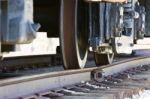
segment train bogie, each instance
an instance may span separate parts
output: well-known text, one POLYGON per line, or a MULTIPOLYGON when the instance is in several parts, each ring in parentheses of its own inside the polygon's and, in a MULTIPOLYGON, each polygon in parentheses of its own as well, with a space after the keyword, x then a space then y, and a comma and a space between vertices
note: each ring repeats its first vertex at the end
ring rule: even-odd
MULTIPOLYGON (((59 33, 63 34, 63 36, 61 34, 62 44, 62 51, 65 64, 68 68, 83 68, 83 66, 85 63, 85 59, 87 57, 83 57, 83 61, 82 59, 81 61, 82 55, 86 55, 87 49, 91 48, 92 53, 93 51, 95 57, 95 61, 98 66, 107 64, 112 63, 114 56, 114 54, 118 55, 119 54, 125 54, 129 55, 132 54, 135 41, 144 38, 145 28, 145 7, 140 4, 138 0, 128 0, 124 3, 116 3, 100 2, 102 3, 92 1, 90 2, 83 2, 87 7, 88 13, 89 14, 87 15, 82 12, 82 14, 86 15, 81 21, 78 21, 78 16, 76 19, 75 16, 78 15, 78 12, 75 12, 78 8, 80 4, 79 0, 72 0, 72 3, 67 3, 66 4, 67 0, 64 0, 63 3, 65 2, 66 6, 64 5, 62 6, 63 10, 61 14, 65 17, 61 20, 61 26, 64 27, 59 30, 63 30, 59 33), (81 24, 85 24, 83 29, 87 31, 82 32, 84 33, 82 34, 77 30, 82 28, 82 25, 78 25, 81 27, 78 27, 77 22, 81 22, 87 18, 88 15, 88 18, 84 23, 81 24), (72 54, 73 58, 69 56, 71 52, 72 54), (87 42, 88 40, 88 43, 82 43, 82 41, 87 42), (66 41, 66 43, 64 43, 64 38, 66 41), (72 52, 73 50, 75 53, 74 55, 72 52), (69 27, 71 23, 72 25, 73 26, 69 27), (88 29, 84 29, 86 27, 88 27, 88 29), (67 35, 70 35, 69 39, 68 37, 67 35), (81 65, 78 63, 84 63, 81 65), (69 34, 64 35, 66 33, 68 33, 69 34), (67 7, 71 9, 67 9, 67 8, 67 7), (89 34, 88 36, 86 35, 89 34)), ((83 6, 82 4, 82 8, 83 10, 83 6)))
POLYGON ((25 38, 26 41, 29 41, 35 31, 30 30, 36 30, 36 26, 33 21, 33 20, 37 23, 41 24, 39 31, 47 32, 48 37, 60 37, 61 50, 64 63, 64 67, 67 69, 71 69, 84 68, 87 58, 88 52, 90 51, 94 53, 95 61, 97 66, 109 64, 113 62, 114 55, 123 54, 131 54, 133 50, 134 45, 138 39, 143 39, 145 36, 150 35, 149 28, 150 24, 149 19, 150 8, 148 5, 150 1, 146 0, 102 0, 42 0, 6 0, 1 2, 2 18, 1 27, 4 29, 1 29, 2 34, 2 44, 6 40, 8 41, 7 44, 16 44, 17 42, 10 43, 10 41, 15 38, 16 39, 20 39, 25 38), (9 25, 14 31, 10 31, 12 29, 8 29, 9 25), (19 18, 22 20, 15 21, 19 18), (9 18, 13 18, 14 20, 10 20, 9 18), (24 4, 21 6, 22 2, 24 4), (23 7, 25 9, 20 9, 23 7), (31 11, 34 9, 34 12, 31 11), (30 18, 26 17, 30 16, 30 18), (10 6, 11 4, 11 10, 10 6))

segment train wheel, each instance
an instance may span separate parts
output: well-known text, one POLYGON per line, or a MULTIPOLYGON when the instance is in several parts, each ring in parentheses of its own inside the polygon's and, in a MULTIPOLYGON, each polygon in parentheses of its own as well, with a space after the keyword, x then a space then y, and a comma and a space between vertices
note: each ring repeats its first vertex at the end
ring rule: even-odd
POLYGON ((99 54, 95 53, 94 57, 95 55, 95 62, 97 66, 111 64, 112 63, 114 58, 114 54, 99 54))
POLYGON ((83 2, 83 0, 61 0, 61 8, 60 31, 60 37, 62 53, 64 64, 65 69, 73 69, 84 68, 87 59, 88 49, 88 8, 88 4, 83 2))

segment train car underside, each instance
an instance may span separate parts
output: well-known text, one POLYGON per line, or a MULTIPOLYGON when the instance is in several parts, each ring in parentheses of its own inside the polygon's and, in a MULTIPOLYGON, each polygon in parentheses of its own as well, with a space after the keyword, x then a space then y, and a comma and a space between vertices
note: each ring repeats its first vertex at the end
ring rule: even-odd
POLYGON ((5 0, 1 2, 1 35, 1 40, 4 46, 8 44, 14 45, 18 43, 29 43, 36 35, 36 31, 42 31, 47 32, 48 37, 60 37, 61 49, 64 62, 64 67, 67 69, 71 69, 84 68, 87 58, 88 52, 91 51, 94 53, 96 65, 98 66, 107 64, 112 63, 115 54, 131 54, 134 43, 139 39, 143 39, 144 35, 148 36, 150 32, 149 31, 150 22, 149 18, 150 8, 147 4, 149 5, 150 1, 148 0, 103 0, 108 2, 99 2, 102 0, 43 0, 45 1, 39 0, 12 0, 5 0), (109 3, 111 2, 123 2, 121 3, 109 3), (39 24, 42 26, 39 30, 39 24), (146 21, 146 29, 145 26, 145 19, 146 21), (35 23, 40 23, 36 25, 35 23))
POLYGON ((126 54, 130 55, 131 54, 133 50, 132 49, 136 40, 141 39, 144 37, 145 29, 145 9, 143 6, 139 5, 139 2, 135 0, 134 2, 130 0, 125 3, 121 4, 117 3, 112 3, 114 4, 104 2, 100 3, 95 2, 91 3, 92 2, 88 3, 83 1, 77 0, 62 0, 61 5, 61 30, 61 36, 60 34, 61 39, 62 51, 65 67, 70 69, 77 68, 83 68, 85 64, 89 48, 94 53, 96 65, 98 65, 98 66, 107 64, 112 63, 114 56, 114 54, 118 55, 119 54, 126 54), (69 56, 71 55, 72 57, 69 56))

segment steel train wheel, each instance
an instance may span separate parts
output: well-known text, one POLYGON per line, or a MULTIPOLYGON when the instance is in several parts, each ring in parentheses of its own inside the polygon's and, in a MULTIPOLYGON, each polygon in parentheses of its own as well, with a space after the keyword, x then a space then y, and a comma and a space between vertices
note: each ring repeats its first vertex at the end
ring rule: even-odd
POLYGON ((84 3, 83 0, 61 0, 61 15, 60 24, 61 30, 60 34, 62 54, 64 63, 64 68, 67 69, 73 69, 84 68, 87 59, 88 49, 88 8, 88 4, 84 3))
POLYGON ((95 56, 95 62, 97 66, 105 65, 110 64, 112 63, 114 58, 114 54, 99 54, 95 53, 94 58, 95 56))

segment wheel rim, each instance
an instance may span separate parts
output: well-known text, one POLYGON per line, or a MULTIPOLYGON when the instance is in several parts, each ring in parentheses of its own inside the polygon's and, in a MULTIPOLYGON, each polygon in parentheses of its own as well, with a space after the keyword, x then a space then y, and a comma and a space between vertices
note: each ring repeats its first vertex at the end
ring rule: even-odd
POLYGON ((108 60, 108 64, 111 64, 113 61, 114 57, 114 53, 112 54, 107 54, 109 62, 108 60))
POLYGON ((95 53, 94 57, 95 55, 95 62, 97 66, 105 65, 110 64, 112 63, 114 58, 114 54, 113 53, 111 54, 99 54, 95 53))
POLYGON ((79 0, 61 0, 61 21, 60 25, 61 29, 60 35, 62 52, 64 64, 64 67, 67 69, 73 69, 84 68, 87 59, 88 47, 88 33, 87 26, 88 28, 86 21, 87 23, 87 18, 85 17, 86 13, 86 9, 83 7, 86 7, 82 5, 83 1, 79 0))

